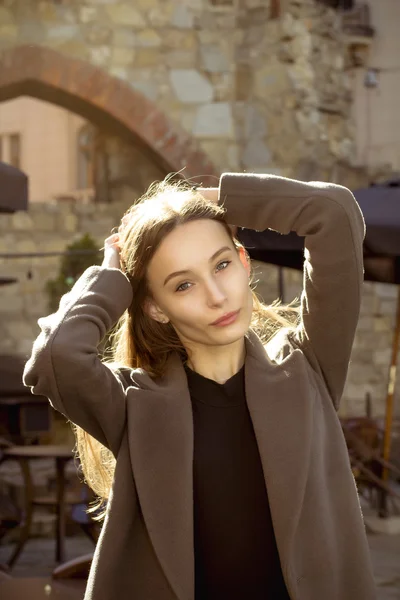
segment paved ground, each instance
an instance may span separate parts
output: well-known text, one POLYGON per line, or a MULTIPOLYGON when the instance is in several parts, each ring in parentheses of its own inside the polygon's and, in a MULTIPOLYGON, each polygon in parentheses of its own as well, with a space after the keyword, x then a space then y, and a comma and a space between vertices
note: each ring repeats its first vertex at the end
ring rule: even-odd
MULTIPOLYGON (((400 600, 400 536, 376 535, 368 535, 378 590, 377 600, 400 600)), ((22 555, 12 571, 12 575, 16 577, 39 576, 45 576, 50 574, 55 565, 54 556, 54 540, 43 538, 34 538, 28 542, 22 555)), ((67 539, 66 550, 68 559, 94 551, 94 545, 85 535, 76 535, 67 539)), ((0 547, 0 562, 4 562, 12 549, 10 545, 0 547)))
POLYGON ((368 535, 374 569, 374 574, 378 589, 377 600, 400 600, 400 535, 376 535, 368 535))

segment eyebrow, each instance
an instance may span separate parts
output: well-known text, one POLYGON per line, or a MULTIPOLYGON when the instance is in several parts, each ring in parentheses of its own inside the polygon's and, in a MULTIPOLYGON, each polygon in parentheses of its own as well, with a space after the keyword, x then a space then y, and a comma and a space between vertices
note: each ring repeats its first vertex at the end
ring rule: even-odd
MULTIPOLYGON (((192 272, 189 270, 180 270, 182 271, 177 271, 172 273, 167 276, 164 282, 164 287, 168 282, 168 281, 174 277, 178 276, 185 275, 192 272)), ((210 263, 216 259, 219 255, 228 250, 232 250, 233 249, 227 246, 224 246, 217 251, 210 257, 209 261, 210 263)))

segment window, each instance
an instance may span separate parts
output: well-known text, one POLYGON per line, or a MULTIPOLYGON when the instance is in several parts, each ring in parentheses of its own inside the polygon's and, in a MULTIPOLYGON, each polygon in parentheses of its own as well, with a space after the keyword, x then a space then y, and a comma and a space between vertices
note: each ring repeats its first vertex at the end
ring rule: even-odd
POLYGON ((4 134, 0 136, 0 160, 17 168, 21 168, 21 135, 18 133, 12 133, 8 134, 4 134))
POLYGON ((110 202, 109 181, 109 157, 107 151, 106 139, 99 129, 88 123, 87 123, 80 128, 77 137, 77 186, 79 190, 85 190, 90 189, 94 190, 94 202, 110 202))
POLYGON ((85 125, 78 131, 78 158, 77 185, 78 189, 84 189, 93 188, 95 181, 94 171, 95 167, 95 133, 94 128, 89 125, 85 125))
POLYGON ((15 167, 20 168, 21 158, 20 160, 21 154, 21 136, 18 134, 11 134, 9 137, 9 163, 15 167))

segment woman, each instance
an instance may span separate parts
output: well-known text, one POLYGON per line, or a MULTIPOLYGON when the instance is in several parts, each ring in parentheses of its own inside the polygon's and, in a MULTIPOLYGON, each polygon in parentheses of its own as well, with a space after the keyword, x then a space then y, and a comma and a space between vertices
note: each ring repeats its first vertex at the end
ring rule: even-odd
POLYGON ((34 393, 47 395, 53 405, 77 426, 78 446, 86 478, 99 495, 108 499, 105 520, 89 577, 85 600, 212 600, 216 599, 373 600, 375 592, 363 521, 337 412, 344 385, 359 312, 363 272, 362 247, 365 223, 352 193, 339 185, 301 182, 275 176, 225 173, 218 188, 192 190, 166 183, 154 188, 123 219, 118 234, 107 238, 103 266, 89 268, 64 298, 57 313, 39 321, 42 330, 25 369, 24 382, 34 393), (285 234, 294 231, 305 238, 304 286, 299 319, 294 323, 277 306, 263 307, 249 287, 250 266, 245 252, 227 225, 261 229, 271 228, 285 234), (122 314, 114 345, 114 364, 105 364, 98 359, 97 346, 122 314))

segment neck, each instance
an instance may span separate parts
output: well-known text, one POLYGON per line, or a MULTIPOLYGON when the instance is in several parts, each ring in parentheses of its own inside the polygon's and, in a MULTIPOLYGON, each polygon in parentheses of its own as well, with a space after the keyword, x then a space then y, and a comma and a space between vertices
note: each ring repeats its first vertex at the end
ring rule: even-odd
POLYGON ((239 371, 243 366, 245 359, 245 340, 244 337, 226 346, 191 347, 188 351, 189 357, 187 363, 190 369, 209 379, 211 379, 219 383, 224 383, 239 371))

